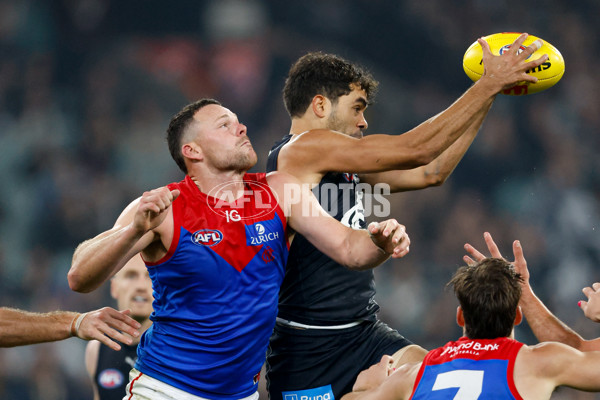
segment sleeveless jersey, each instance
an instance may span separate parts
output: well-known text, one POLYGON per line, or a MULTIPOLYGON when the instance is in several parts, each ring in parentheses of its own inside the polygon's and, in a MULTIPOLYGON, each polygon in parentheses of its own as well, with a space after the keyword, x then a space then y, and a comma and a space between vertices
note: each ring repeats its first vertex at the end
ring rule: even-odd
MULTIPOLYGON (((279 299, 279 317, 291 321, 312 325, 336 325, 361 320, 374 320, 379 307, 374 299, 375 292, 374 275, 372 270, 362 271, 353 271, 337 263, 314 247, 306 238, 296 233, 290 248, 290 252, 279 299)), ((355 189, 359 181, 357 174, 341 173, 327 173, 313 191, 323 208, 331 215, 345 225, 357 229, 366 228, 362 203, 362 193, 355 189)), ((274 145, 269 154, 267 164, 267 172, 277 170, 277 158, 282 147, 292 138, 288 135, 274 145)))
POLYGON ((172 204, 174 227, 173 239, 167 254, 157 263, 147 263, 154 290, 152 325, 143 335, 139 345, 136 367, 139 371, 173 386, 198 396, 214 399, 237 399, 249 396, 257 391, 259 375, 277 313, 277 298, 287 258, 286 219, 267 183, 264 174, 245 174, 244 179, 246 189, 243 197, 232 203, 224 202, 201 192, 189 176, 179 183, 170 184, 169 189, 180 189, 180 195, 172 204))
POLYGON ((134 366, 137 356, 137 345, 127 345, 120 342, 121 350, 115 351, 100 343, 95 375, 93 377, 98 391, 100 400, 122 400, 124 396, 129 379, 129 372, 134 366))
POLYGON ((506 338, 473 340, 463 337, 457 341, 448 343, 443 347, 433 350, 427 354, 418 373, 411 399, 467 399, 471 400, 480 399, 511 399, 522 400, 515 386, 513 376, 514 366, 516 357, 523 344, 512 339, 506 338))

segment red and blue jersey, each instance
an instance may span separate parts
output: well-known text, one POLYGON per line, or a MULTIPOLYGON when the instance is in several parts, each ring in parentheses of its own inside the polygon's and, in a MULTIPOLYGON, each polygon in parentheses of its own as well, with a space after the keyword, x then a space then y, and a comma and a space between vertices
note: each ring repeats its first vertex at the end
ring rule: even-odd
POLYGON ((159 262, 147 265, 153 285, 154 297, 152 320, 154 324, 144 334, 138 347, 137 370, 196 396, 219 399, 237 399, 249 396, 255 392, 268 343, 275 322, 279 289, 283 278, 289 247, 286 235, 286 219, 266 181, 265 174, 246 174, 244 196, 236 201, 229 203, 202 193, 188 175, 183 181, 169 185, 170 190, 179 189, 181 194, 172 204, 174 226, 173 239, 167 254, 159 262))
POLYGON ((430 351, 426 356, 419 371, 412 394, 410 399, 431 399, 435 400, 456 399, 511 399, 522 400, 515 386, 513 376, 515 359, 523 343, 507 338, 499 338, 491 340, 483 339, 473 340, 462 336, 458 341, 448 343, 443 347, 430 351))

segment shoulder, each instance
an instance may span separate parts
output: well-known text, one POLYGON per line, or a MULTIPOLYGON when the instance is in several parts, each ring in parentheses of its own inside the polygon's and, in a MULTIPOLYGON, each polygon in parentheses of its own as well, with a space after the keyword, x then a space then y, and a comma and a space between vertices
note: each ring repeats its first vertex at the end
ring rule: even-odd
POLYGON ((93 377, 95 374, 100 350, 101 342, 96 340, 92 340, 87 343, 85 354, 85 363, 89 376, 93 377))

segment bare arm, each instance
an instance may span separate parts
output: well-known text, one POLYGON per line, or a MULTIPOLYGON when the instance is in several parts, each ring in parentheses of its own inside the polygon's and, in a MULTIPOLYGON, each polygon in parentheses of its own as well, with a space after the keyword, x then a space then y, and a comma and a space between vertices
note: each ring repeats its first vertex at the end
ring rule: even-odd
POLYGON ((536 81, 535 77, 529 75, 524 72, 544 62, 547 56, 529 62, 525 60, 541 46, 537 41, 519 55, 516 51, 527 36, 522 34, 510 48, 514 50, 499 56, 493 56, 486 41, 479 39, 483 49, 485 69, 484 76, 469 88, 461 97, 445 110, 404 134, 395 136, 385 135, 370 135, 361 139, 352 138, 342 134, 326 130, 314 130, 302 134, 282 148, 278 162, 278 168, 299 177, 302 181, 314 181, 310 175, 329 171, 367 173, 414 168, 429 164, 450 146, 471 126, 477 123, 488 110, 497 94, 505 87, 509 87, 520 81, 536 81))
POLYGON ((170 191, 166 186, 145 193, 138 199, 130 204, 119 217, 113 228, 95 237, 80 244, 75 251, 68 277, 69 284, 72 289, 79 292, 89 292, 97 288, 124 266, 127 261, 136 254, 146 249, 153 243, 159 241, 160 237, 154 230, 160 226, 165 220, 170 211, 170 205, 179 194, 178 190, 170 191))
POLYGON ((353 387, 353 391, 343 396, 341 400, 399 400, 408 399, 411 394, 414 383, 421 364, 415 363, 405 364, 394 372, 391 368, 393 361, 391 357, 387 356, 383 356, 379 363, 375 364, 368 369, 363 371, 359 374, 353 387))
POLYGON ((67 311, 58 311, 47 313, 35 313, 9 308, 0 308, 0 347, 9 347, 25 345, 62 340, 74 336, 86 340, 97 339, 116 350, 120 349, 119 345, 109 338, 115 339, 125 343, 131 343, 131 339, 119 331, 124 331, 135 337, 139 336, 140 324, 128 316, 128 312, 120 312, 108 307, 98 310, 84 314, 67 311))
POLYGON ((539 398, 540 394, 546 393, 550 395, 556 387, 565 385, 577 389, 587 391, 600 391, 600 352, 583 352, 561 343, 553 342, 546 342, 533 346, 522 348, 517 356, 514 373, 516 386, 523 398, 539 398))
POLYGON ((267 177, 270 187, 276 192, 287 217, 290 227, 307 238, 314 246, 337 262, 352 269, 369 269, 379 265, 390 257, 398 258, 402 257, 408 253, 410 241, 403 226, 399 224, 394 220, 389 220, 379 223, 372 223, 369 227, 369 231, 352 229, 343 225, 325 212, 309 189, 308 185, 303 185, 291 175, 280 172, 272 172, 267 177))
POLYGON ((88 375, 91 379, 94 396, 94 400, 100 400, 97 384, 95 381, 95 376, 96 372, 99 353, 101 342, 93 340, 88 343, 86 347, 85 358, 85 364, 88 375))
MULTIPOLYGON (((515 259, 512 263, 515 267, 515 270, 520 273, 523 279, 521 300, 519 304, 528 323, 535 336, 540 342, 551 341, 561 342, 582 351, 589 351, 600 350, 600 338, 592 340, 586 340, 555 316, 534 293, 529 281, 530 276, 524 256, 522 247, 519 241, 513 241, 513 252, 515 259)), ((484 238, 492 257, 503 258, 498 248, 491 235, 486 232, 484 238)), ((466 244, 465 249, 473 258, 466 256, 464 261, 471 263, 474 259, 478 261, 486 257, 471 245, 466 244)))
POLYGON ((428 164, 417 168, 402 170, 396 170, 360 175, 361 181, 372 184, 383 182, 388 184, 392 193, 396 192, 423 189, 432 186, 439 186, 444 183, 454 170, 475 138, 491 106, 491 101, 488 106, 481 109, 474 121, 457 140, 440 155, 428 164))

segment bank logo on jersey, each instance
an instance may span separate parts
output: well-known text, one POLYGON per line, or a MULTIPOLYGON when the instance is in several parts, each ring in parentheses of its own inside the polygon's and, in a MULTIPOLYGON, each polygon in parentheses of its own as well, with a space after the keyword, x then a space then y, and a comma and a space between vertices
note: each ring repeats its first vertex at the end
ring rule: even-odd
POLYGON ((223 234, 218 230, 208 229, 205 229, 194 232, 191 237, 192 242, 197 245, 208 246, 213 246, 221 242, 223 238, 223 234))
POLYGON ((106 369, 100 373, 98 378, 98 382, 100 386, 106 389, 110 389, 118 387, 123 384, 124 380, 123 374, 119 371, 115 369, 106 369))

